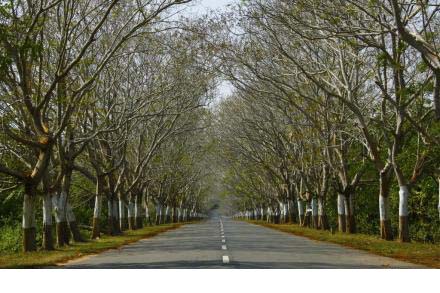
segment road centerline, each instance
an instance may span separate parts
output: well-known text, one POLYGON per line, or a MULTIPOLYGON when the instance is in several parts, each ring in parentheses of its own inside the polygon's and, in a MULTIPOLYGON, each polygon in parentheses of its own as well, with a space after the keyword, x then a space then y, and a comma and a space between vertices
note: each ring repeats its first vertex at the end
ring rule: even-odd
POLYGON ((230 261, 229 256, 225 255, 222 257, 222 260, 224 264, 228 264, 230 261))

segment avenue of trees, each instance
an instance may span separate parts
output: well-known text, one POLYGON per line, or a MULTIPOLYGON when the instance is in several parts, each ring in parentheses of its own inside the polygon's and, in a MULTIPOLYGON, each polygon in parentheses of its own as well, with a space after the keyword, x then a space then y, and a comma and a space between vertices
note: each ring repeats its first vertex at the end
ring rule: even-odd
POLYGON ((117 236, 125 230, 156 224, 190 221, 205 213, 213 193, 223 193, 238 217, 278 223, 297 223, 304 226, 350 233, 378 234, 385 240, 440 242, 440 1, 412 0, 242 0, 226 12, 187 19, 180 14, 191 0, 32 0, 0 1, 0 251, 51 249, 107 234, 117 236), (212 105, 221 79, 227 79, 235 87, 231 96, 212 105))
POLYGON ((191 32, 191 21, 177 21, 175 16, 182 5, 191 1, 177 0, 129 1, 61 0, 39 0, 35 1, 0 1, 0 224, 2 236, 22 240, 21 250, 34 252, 40 245, 47 250, 68 244, 71 237, 77 242, 84 240, 82 228, 88 228, 92 238, 99 238, 102 232, 116 236, 126 229, 136 229, 146 223, 153 224, 187 221, 200 216, 205 207, 206 188, 203 183, 206 176, 204 163, 199 159, 207 152, 204 133, 208 123, 209 114, 205 106, 212 96, 215 79, 209 68, 209 60, 191 32), (22 231, 14 228, 20 220, 22 231))
POLYGON ((440 205, 439 201, 440 167, 440 1, 372 0, 254 0, 242 2, 233 12, 218 18, 212 28, 216 35, 210 40, 220 48, 216 53, 220 71, 229 79, 236 89, 233 96, 221 103, 217 112, 216 128, 218 142, 223 151, 226 192, 235 203, 238 216, 253 219, 262 219, 276 223, 294 222, 319 229, 337 229, 344 233, 379 233, 384 240, 398 239, 404 243, 413 239, 432 242, 440 242, 440 205))

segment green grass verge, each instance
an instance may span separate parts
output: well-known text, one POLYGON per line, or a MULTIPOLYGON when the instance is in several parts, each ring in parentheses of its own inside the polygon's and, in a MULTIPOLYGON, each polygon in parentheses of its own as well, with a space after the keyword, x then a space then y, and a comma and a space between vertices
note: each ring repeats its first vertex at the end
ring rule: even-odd
POLYGON ((415 242, 407 243, 403 243, 396 241, 386 241, 381 239, 377 236, 362 234, 349 234, 336 232, 334 235, 329 231, 325 231, 308 228, 293 224, 269 224, 264 221, 246 221, 248 222, 285 232, 315 240, 330 242, 353 248, 364 250, 375 254, 394 258, 434 268, 440 268, 440 244, 428 244, 415 242))
POLYGON ((149 226, 141 229, 130 231, 125 231, 123 235, 115 236, 103 236, 97 240, 89 240, 83 243, 72 243, 71 245, 57 249, 53 251, 41 251, 26 253, 14 253, 0 254, 0 268, 40 268, 48 266, 54 266, 60 263, 66 262, 73 259, 92 254, 94 254, 119 247, 142 239, 151 237, 163 232, 181 227, 182 223, 177 224, 168 224, 156 226, 149 226))

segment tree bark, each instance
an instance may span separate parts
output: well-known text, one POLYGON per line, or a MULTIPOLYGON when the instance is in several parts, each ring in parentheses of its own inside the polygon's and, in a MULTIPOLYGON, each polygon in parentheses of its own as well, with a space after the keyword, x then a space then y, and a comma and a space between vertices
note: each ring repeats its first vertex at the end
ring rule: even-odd
POLYGON ((114 196, 112 200, 112 208, 113 214, 112 212, 113 220, 113 226, 114 234, 116 235, 120 235, 122 232, 120 228, 119 222, 120 222, 119 218, 119 214, 118 201, 115 196, 114 196))
POLYGON ((101 213, 102 205, 102 197, 99 193, 95 195, 95 204, 93 217, 92 232, 92 239, 96 239, 100 238, 100 225, 99 221, 101 213))
POLYGON ((380 234, 382 239, 388 240, 392 240, 393 238, 390 219, 389 214, 389 179, 386 172, 380 172, 380 185, 379 204, 380 226, 380 234))
POLYGON ((145 217, 146 221, 150 227, 152 225, 151 220, 149 213, 148 203, 146 203, 145 206, 145 217))
POLYGON ((48 250, 49 251, 54 249, 53 239, 52 232, 52 203, 51 194, 47 192, 44 197, 43 200, 43 241, 42 246, 44 250, 48 250))
POLYGON ((311 205, 311 203, 310 202, 306 202, 306 209, 303 222, 303 226, 307 227, 311 227, 312 223, 311 205))
POLYGON ((353 194, 350 193, 344 197, 345 219, 346 228, 346 232, 351 234, 356 233, 356 226, 354 212, 354 203, 353 194))
POLYGON ((407 187, 408 186, 400 186, 399 189, 399 240, 402 242, 410 242, 409 230, 408 215, 408 203, 409 191, 407 187))
POLYGON ((329 225, 328 220, 324 207, 324 199, 321 197, 319 197, 318 200, 318 228, 324 230, 329 230, 329 225))
POLYGON ((61 247, 69 244, 69 234, 67 221, 66 216, 66 204, 67 196, 66 192, 62 190, 59 194, 59 196, 52 196, 53 201, 53 205, 55 208, 56 232, 57 238, 57 247, 61 247))
POLYGON ((129 199, 128 204, 128 224, 129 230, 134 230, 136 229, 135 225, 134 212, 134 205, 132 199, 129 199))
POLYGON ((71 206, 67 200, 66 207, 66 211, 67 221, 69 225, 70 230, 74 241, 78 243, 79 242, 84 242, 83 238, 82 237, 77 223, 76 218, 73 211, 71 206))
POLYGON ((156 207, 156 219, 155 223, 156 225, 160 225, 161 223, 161 213, 162 209, 160 204, 156 204, 155 209, 156 207))
POLYGON ((141 229, 143 226, 143 220, 141 212, 142 211, 140 207, 139 201, 139 197, 137 196, 135 196, 134 207, 134 211, 135 223, 136 229, 141 229))
POLYGON ((119 198, 119 210, 120 230, 123 231, 127 230, 128 226, 128 221, 126 215, 126 206, 124 200, 121 198, 119 198))
POLYGON ((318 207, 317 200, 314 198, 313 197, 311 201, 312 217, 312 224, 313 228, 318 229, 319 229, 318 223, 319 223, 318 211, 318 207))
POLYGON ((23 204, 23 216, 22 220, 23 238, 23 251, 25 252, 36 251, 37 247, 36 246, 36 233, 35 210, 35 200, 36 202, 35 186, 26 183, 23 204))
POLYGON ((339 232, 346 232, 346 226, 345 207, 344 203, 345 201, 345 195, 338 193, 337 200, 338 221, 338 228, 339 232))
POLYGON ((166 223, 170 223, 171 221, 169 206, 166 206, 165 213, 165 221, 166 223))
POLYGON ((298 198, 297 202, 298 210, 298 214, 299 224, 300 226, 304 226, 303 218, 304 216, 304 206, 302 200, 298 198))

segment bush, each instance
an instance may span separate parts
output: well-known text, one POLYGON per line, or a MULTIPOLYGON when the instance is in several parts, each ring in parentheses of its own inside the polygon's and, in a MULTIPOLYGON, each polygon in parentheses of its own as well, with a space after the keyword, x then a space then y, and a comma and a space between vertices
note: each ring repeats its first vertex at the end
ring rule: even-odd
POLYGON ((2 225, 2 227, 0 227, 0 253, 13 252, 17 252, 21 251, 22 247, 22 234, 21 227, 18 223, 14 225, 2 225))

